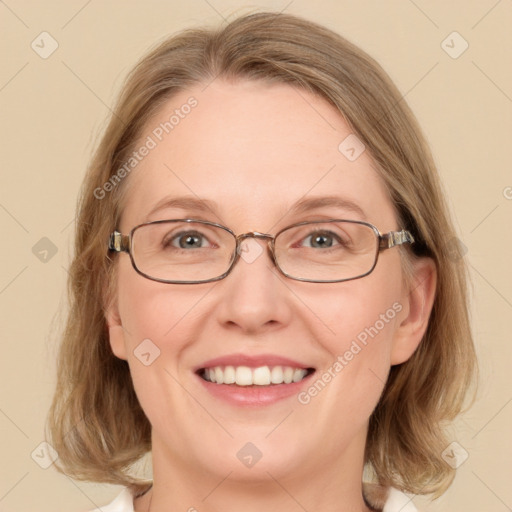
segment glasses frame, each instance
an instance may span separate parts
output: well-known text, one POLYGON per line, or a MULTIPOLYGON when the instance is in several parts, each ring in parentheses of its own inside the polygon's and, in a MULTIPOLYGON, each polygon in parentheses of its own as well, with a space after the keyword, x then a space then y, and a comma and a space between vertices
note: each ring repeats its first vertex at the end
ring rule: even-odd
POLYGON ((333 219, 299 222, 283 228, 274 235, 253 231, 237 235, 230 229, 220 224, 200 219, 188 218, 184 219, 171 219, 152 221, 140 224, 134 227, 127 236, 116 230, 109 236, 108 248, 110 252, 125 252, 129 254, 132 265, 135 271, 142 276, 153 281, 169 284, 199 284, 218 281, 224 279, 233 269, 240 258, 242 241, 248 238, 254 238, 268 240, 267 249, 273 263, 280 273, 286 277, 297 281, 319 283, 335 283, 349 281, 362 278, 370 274, 376 267, 379 254, 384 250, 407 243, 414 244, 414 239, 411 233, 405 230, 393 231, 383 234, 372 224, 364 221, 344 219, 333 219), (220 228, 231 234, 235 238, 236 245, 228 269, 221 275, 207 280, 191 281, 166 280, 149 276, 140 270, 136 265, 131 248, 134 234, 138 229, 148 225, 167 223, 178 222, 199 223, 220 228), (277 261, 275 254, 275 239, 283 232, 296 227, 308 224, 317 224, 330 222, 343 222, 363 225, 371 228, 375 235, 377 240, 374 264, 368 272, 354 277, 335 280, 318 280, 294 277, 283 271, 277 261))

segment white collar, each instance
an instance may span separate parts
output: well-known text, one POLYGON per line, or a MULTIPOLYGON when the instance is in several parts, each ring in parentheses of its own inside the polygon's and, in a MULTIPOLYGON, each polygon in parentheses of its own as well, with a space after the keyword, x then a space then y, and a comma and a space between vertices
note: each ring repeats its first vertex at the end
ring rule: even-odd
MULTIPOLYGON (((388 488, 387 497, 382 512, 418 512, 417 509, 410 498, 399 490, 392 488, 388 488)), ((129 488, 124 488, 120 493, 110 504, 96 509, 90 512, 134 512, 134 495, 129 488)))

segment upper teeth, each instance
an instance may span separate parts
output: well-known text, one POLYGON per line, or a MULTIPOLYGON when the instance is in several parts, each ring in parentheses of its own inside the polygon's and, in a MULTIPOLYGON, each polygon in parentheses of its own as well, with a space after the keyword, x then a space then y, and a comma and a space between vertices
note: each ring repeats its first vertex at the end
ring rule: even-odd
POLYGON ((215 367, 204 369, 203 377, 208 381, 220 384, 235 384, 241 386, 246 386, 255 385, 264 386, 272 384, 277 384, 297 382, 303 379, 308 373, 306 369, 295 368, 286 366, 276 366, 269 368, 269 366, 263 366, 255 368, 251 368, 246 366, 237 366, 239 367, 230 366, 222 367, 219 366, 215 367))

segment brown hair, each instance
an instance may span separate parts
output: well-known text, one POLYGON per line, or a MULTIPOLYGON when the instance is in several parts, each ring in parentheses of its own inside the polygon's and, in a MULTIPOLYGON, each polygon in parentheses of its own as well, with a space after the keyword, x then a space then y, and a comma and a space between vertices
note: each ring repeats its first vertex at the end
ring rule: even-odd
POLYGON ((427 331, 415 354, 405 363, 392 367, 382 397, 370 419, 365 459, 379 483, 417 494, 442 493, 453 480, 454 470, 443 461, 441 454, 448 444, 442 426, 461 412, 468 388, 474 380, 476 365, 468 314, 466 262, 456 251, 455 234, 429 149, 411 111, 388 76, 372 58, 334 32, 296 16, 273 13, 258 13, 240 17, 220 29, 189 29, 164 41, 143 58, 129 74, 112 116, 89 167, 78 206, 75 251, 69 278, 70 309, 58 360, 58 382, 48 419, 49 441, 58 452, 57 469, 75 478, 126 485, 141 491, 148 483, 130 474, 131 466, 151 449, 151 427, 135 395, 127 362, 115 357, 110 348, 104 310, 115 286, 116 268, 107 251, 107 238, 120 219, 124 181, 99 200, 97 191, 117 173, 134 148, 149 118, 173 95, 191 85, 208 83, 219 77, 228 80, 245 79, 284 83, 312 92, 334 105, 369 151, 389 191, 400 224, 416 238, 410 258, 429 255, 435 263, 438 273, 436 296, 427 331))

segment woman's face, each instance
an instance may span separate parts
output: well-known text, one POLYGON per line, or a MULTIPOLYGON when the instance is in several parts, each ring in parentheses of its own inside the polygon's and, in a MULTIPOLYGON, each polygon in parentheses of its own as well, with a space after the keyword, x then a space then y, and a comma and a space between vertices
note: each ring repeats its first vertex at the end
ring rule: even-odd
MULTIPOLYGON (((364 278, 338 283, 310 283, 287 279, 275 269, 266 249, 266 241, 251 239, 244 255, 225 279, 203 284, 166 284, 149 280, 136 273, 127 254, 118 255, 119 274, 116 300, 108 315, 113 353, 128 361, 138 398, 153 428, 153 457, 156 470, 201 468, 202 473, 250 479, 294 474, 317 474, 337 466, 361 470, 368 420, 379 399, 391 365, 408 359, 420 340, 406 333, 411 298, 403 280, 399 251, 395 248, 381 253, 375 270, 364 278), (296 383, 249 386, 205 382, 199 370, 217 366, 254 367, 314 369, 313 373, 296 383)), ((287 85, 271 85, 247 80, 233 85, 216 79, 211 85, 192 88, 170 99, 148 124, 139 146, 152 146, 131 171, 120 229, 124 234, 145 221, 186 218, 198 218, 223 224, 238 234, 253 231, 274 234, 284 227, 301 221, 337 218, 369 221, 383 233, 399 229, 392 204, 367 152, 363 152, 338 111, 323 100, 287 85), (339 199, 339 204, 314 205, 310 208, 296 209, 299 202, 326 197, 339 199), (179 204, 165 205, 174 198, 182 198, 179 204), (209 209, 198 206, 199 201, 208 201, 209 209)))

